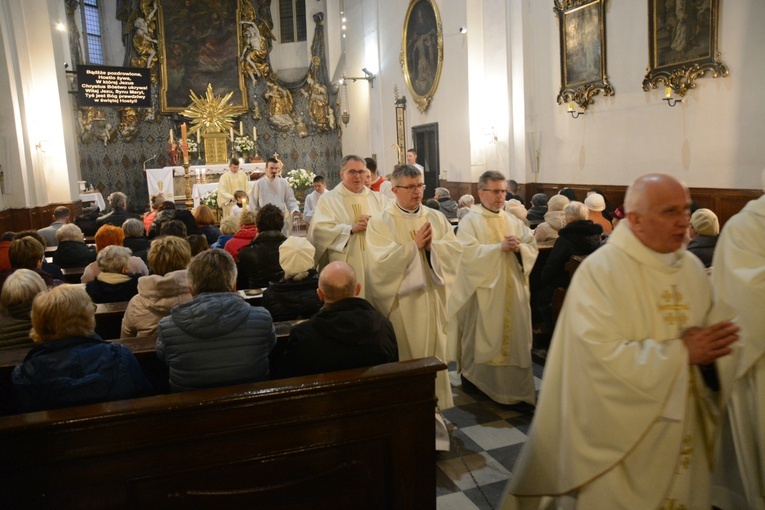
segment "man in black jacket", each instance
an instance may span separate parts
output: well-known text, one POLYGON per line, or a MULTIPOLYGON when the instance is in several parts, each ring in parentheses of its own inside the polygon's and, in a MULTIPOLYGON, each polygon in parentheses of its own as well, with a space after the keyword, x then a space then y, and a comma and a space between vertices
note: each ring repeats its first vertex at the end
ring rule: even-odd
POLYGON ((109 224, 119 227, 128 219, 133 218, 139 218, 139 214, 129 213, 126 209, 127 198, 125 194, 121 192, 114 192, 108 196, 109 206, 113 209, 109 213, 99 217, 96 221, 97 225, 99 228, 105 224, 109 224))
POLYGON ((320 274, 318 294, 325 306, 311 319, 294 327, 282 355, 272 353, 271 375, 273 379, 313 374, 375 365, 398 361, 398 348, 392 324, 367 301, 357 297, 361 287, 351 266, 345 262, 335 261, 326 266, 320 274))

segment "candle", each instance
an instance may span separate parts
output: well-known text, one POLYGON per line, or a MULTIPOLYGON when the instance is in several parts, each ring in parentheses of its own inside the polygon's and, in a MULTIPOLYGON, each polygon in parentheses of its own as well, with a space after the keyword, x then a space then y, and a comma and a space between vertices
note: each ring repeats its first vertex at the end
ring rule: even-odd
POLYGON ((666 87, 665 90, 665 98, 671 98, 672 96, 672 88, 670 87, 666 87))
POLYGON ((169 139, 170 143, 173 143, 174 141, 173 135, 173 131, 171 128, 169 131, 169 139))
POLYGON ((200 176, 200 169, 198 168, 195 169, 196 177, 199 178, 200 176))
POLYGON ((182 141, 182 145, 186 145, 187 139, 187 127, 186 123, 183 123, 181 126, 182 141))
POLYGON ((239 126, 240 127, 239 132, 242 135, 244 135, 243 127, 243 123, 244 122, 240 121, 239 126))
POLYGON ((233 144, 234 140, 234 131, 232 126, 230 129, 230 140, 233 144))
POLYGON ((255 125, 253 128, 253 141, 257 141, 257 131, 255 125))
POLYGON ((199 129, 196 133, 197 141, 198 146, 201 142, 200 133, 199 129))
POLYGON ((242 209, 245 210, 247 209, 247 198, 245 197, 243 197, 241 201, 242 205, 242 209))
POLYGON ((206 175, 206 168, 202 168, 201 171, 203 177, 207 176, 206 175))
POLYGON ((568 110, 569 112, 573 112, 574 110, 574 105, 571 101, 569 104, 568 102, 568 110))

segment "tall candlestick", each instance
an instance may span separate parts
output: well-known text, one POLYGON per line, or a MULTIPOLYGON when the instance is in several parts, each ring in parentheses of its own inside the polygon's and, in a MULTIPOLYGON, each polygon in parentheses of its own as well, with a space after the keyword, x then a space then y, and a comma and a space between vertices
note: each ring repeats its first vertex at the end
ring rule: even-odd
POLYGON ((200 176, 200 169, 198 168, 195 169, 196 177, 199 178, 200 176))
POLYGON ((173 131, 171 128, 169 131, 169 139, 170 143, 172 143, 174 142, 173 131))
POLYGON ((240 127, 239 132, 242 135, 244 135, 243 127, 243 123, 244 122, 240 121, 239 126, 240 127))
POLYGON ((186 123, 183 123, 181 126, 182 142, 183 145, 185 145, 187 141, 187 128, 186 123))
POLYGON ((253 128, 253 141, 257 142, 257 131, 255 125, 253 128))
POLYGON ((183 153, 184 165, 189 163, 188 151, 187 136, 187 126, 185 122, 181 126, 182 143, 181 145, 183 153))
POLYGON ((199 129, 196 133, 197 141, 198 146, 201 142, 200 132, 199 129))
POLYGON ((234 131, 232 126, 230 129, 230 140, 233 144, 234 140, 234 131))

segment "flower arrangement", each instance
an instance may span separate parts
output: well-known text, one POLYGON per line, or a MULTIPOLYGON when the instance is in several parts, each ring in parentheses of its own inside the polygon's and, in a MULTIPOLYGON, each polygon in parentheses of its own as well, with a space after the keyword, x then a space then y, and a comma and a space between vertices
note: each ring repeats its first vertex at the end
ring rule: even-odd
POLYGON ((294 190, 301 190, 309 188, 312 186, 315 175, 313 172, 307 171, 304 169, 293 169, 287 173, 286 179, 290 186, 294 190))
POLYGON ((208 192, 203 195, 200 200, 200 203, 205 205, 213 210, 219 209, 218 202, 218 193, 217 189, 208 192))
POLYGON ((188 151, 194 153, 198 152, 198 145, 196 141, 190 138, 187 138, 188 151))
POLYGON ((240 153, 249 152, 253 151, 255 145, 252 139, 248 134, 243 136, 237 137, 234 139, 233 146, 236 151, 240 153))

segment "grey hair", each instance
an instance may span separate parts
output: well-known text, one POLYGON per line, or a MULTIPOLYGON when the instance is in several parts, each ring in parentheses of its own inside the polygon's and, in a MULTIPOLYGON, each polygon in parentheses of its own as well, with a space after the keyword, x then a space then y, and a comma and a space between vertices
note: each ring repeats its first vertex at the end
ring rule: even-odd
POLYGON ((341 165, 340 166, 342 172, 345 168, 348 162, 352 161, 356 161, 361 162, 364 166, 366 169, 366 163, 364 159, 359 156, 353 154, 349 154, 344 157, 341 161, 341 165))
POLYGON ((585 204, 581 202, 577 201, 572 201, 563 208, 566 218, 572 221, 587 220, 589 216, 589 210, 585 204))
POLYGON ((237 275, 237 268, 233 258, 229 253, 221 249, 212 249, 204 251, 193 257, 187 269, 187 276, 192 295, 197 295, 204 292, 234 292, 237 275))
POLYGON ((478 184, 478 188, 481 189, 485 187, 488 183, 490 181, 494 182, 499 181, 505 182, 505 177, 501 173, 497 171, 490 170, 485 172, 479 177, 478 184))
POLYGON ((434 192, 436 197, 450 197, 450 193, 448 189, 441 187, 437 187, 434 192))
POLYGON ((142 237, 145 233, 145 228, 142 222, 135 218, 129 218, 122 224, 122 228, 124 232, 126 238, 137 238, 142 237))
POLYGON ((66 241, 84 241, 84 236, 82 230, 75 224, 69 223, 64 225, 56 231, 56 238, 59 242, 66 241))
POLYGON ((127 197, 124 193, 120 192, 112 192, 108 197, 109 206, 112 208, 125 208, 127 201, 127 197))
POLYGON ((129 259, 132 253, 130 249, 122 246, 110 245, 100 251, 97 256, 97 263, 100 270, 105 273, 122 273, 124 269, 128 266, 129 259))
POLYGON ((16 269, 6 280, 0 293, 0 306, 4 311, 8 311, 11 307, 16 306, 30 305, 36 295, 47 290, 45 282, 39 274, 29 269, 16 269))
POLYGON ((469 194, 465 194, 460 197, 458 203, 459 206, 464 206, 468 207, 474 205, 475 201, 475 199, 473 196, 469 194))
POLYGON ((391 184, 394 186, 398 186, 402 179, 407 177, 414 178, 421 177, 422 173, 415 167, 411 165, 398 165, 394 166, 394 170, 390 177, 391 184))

